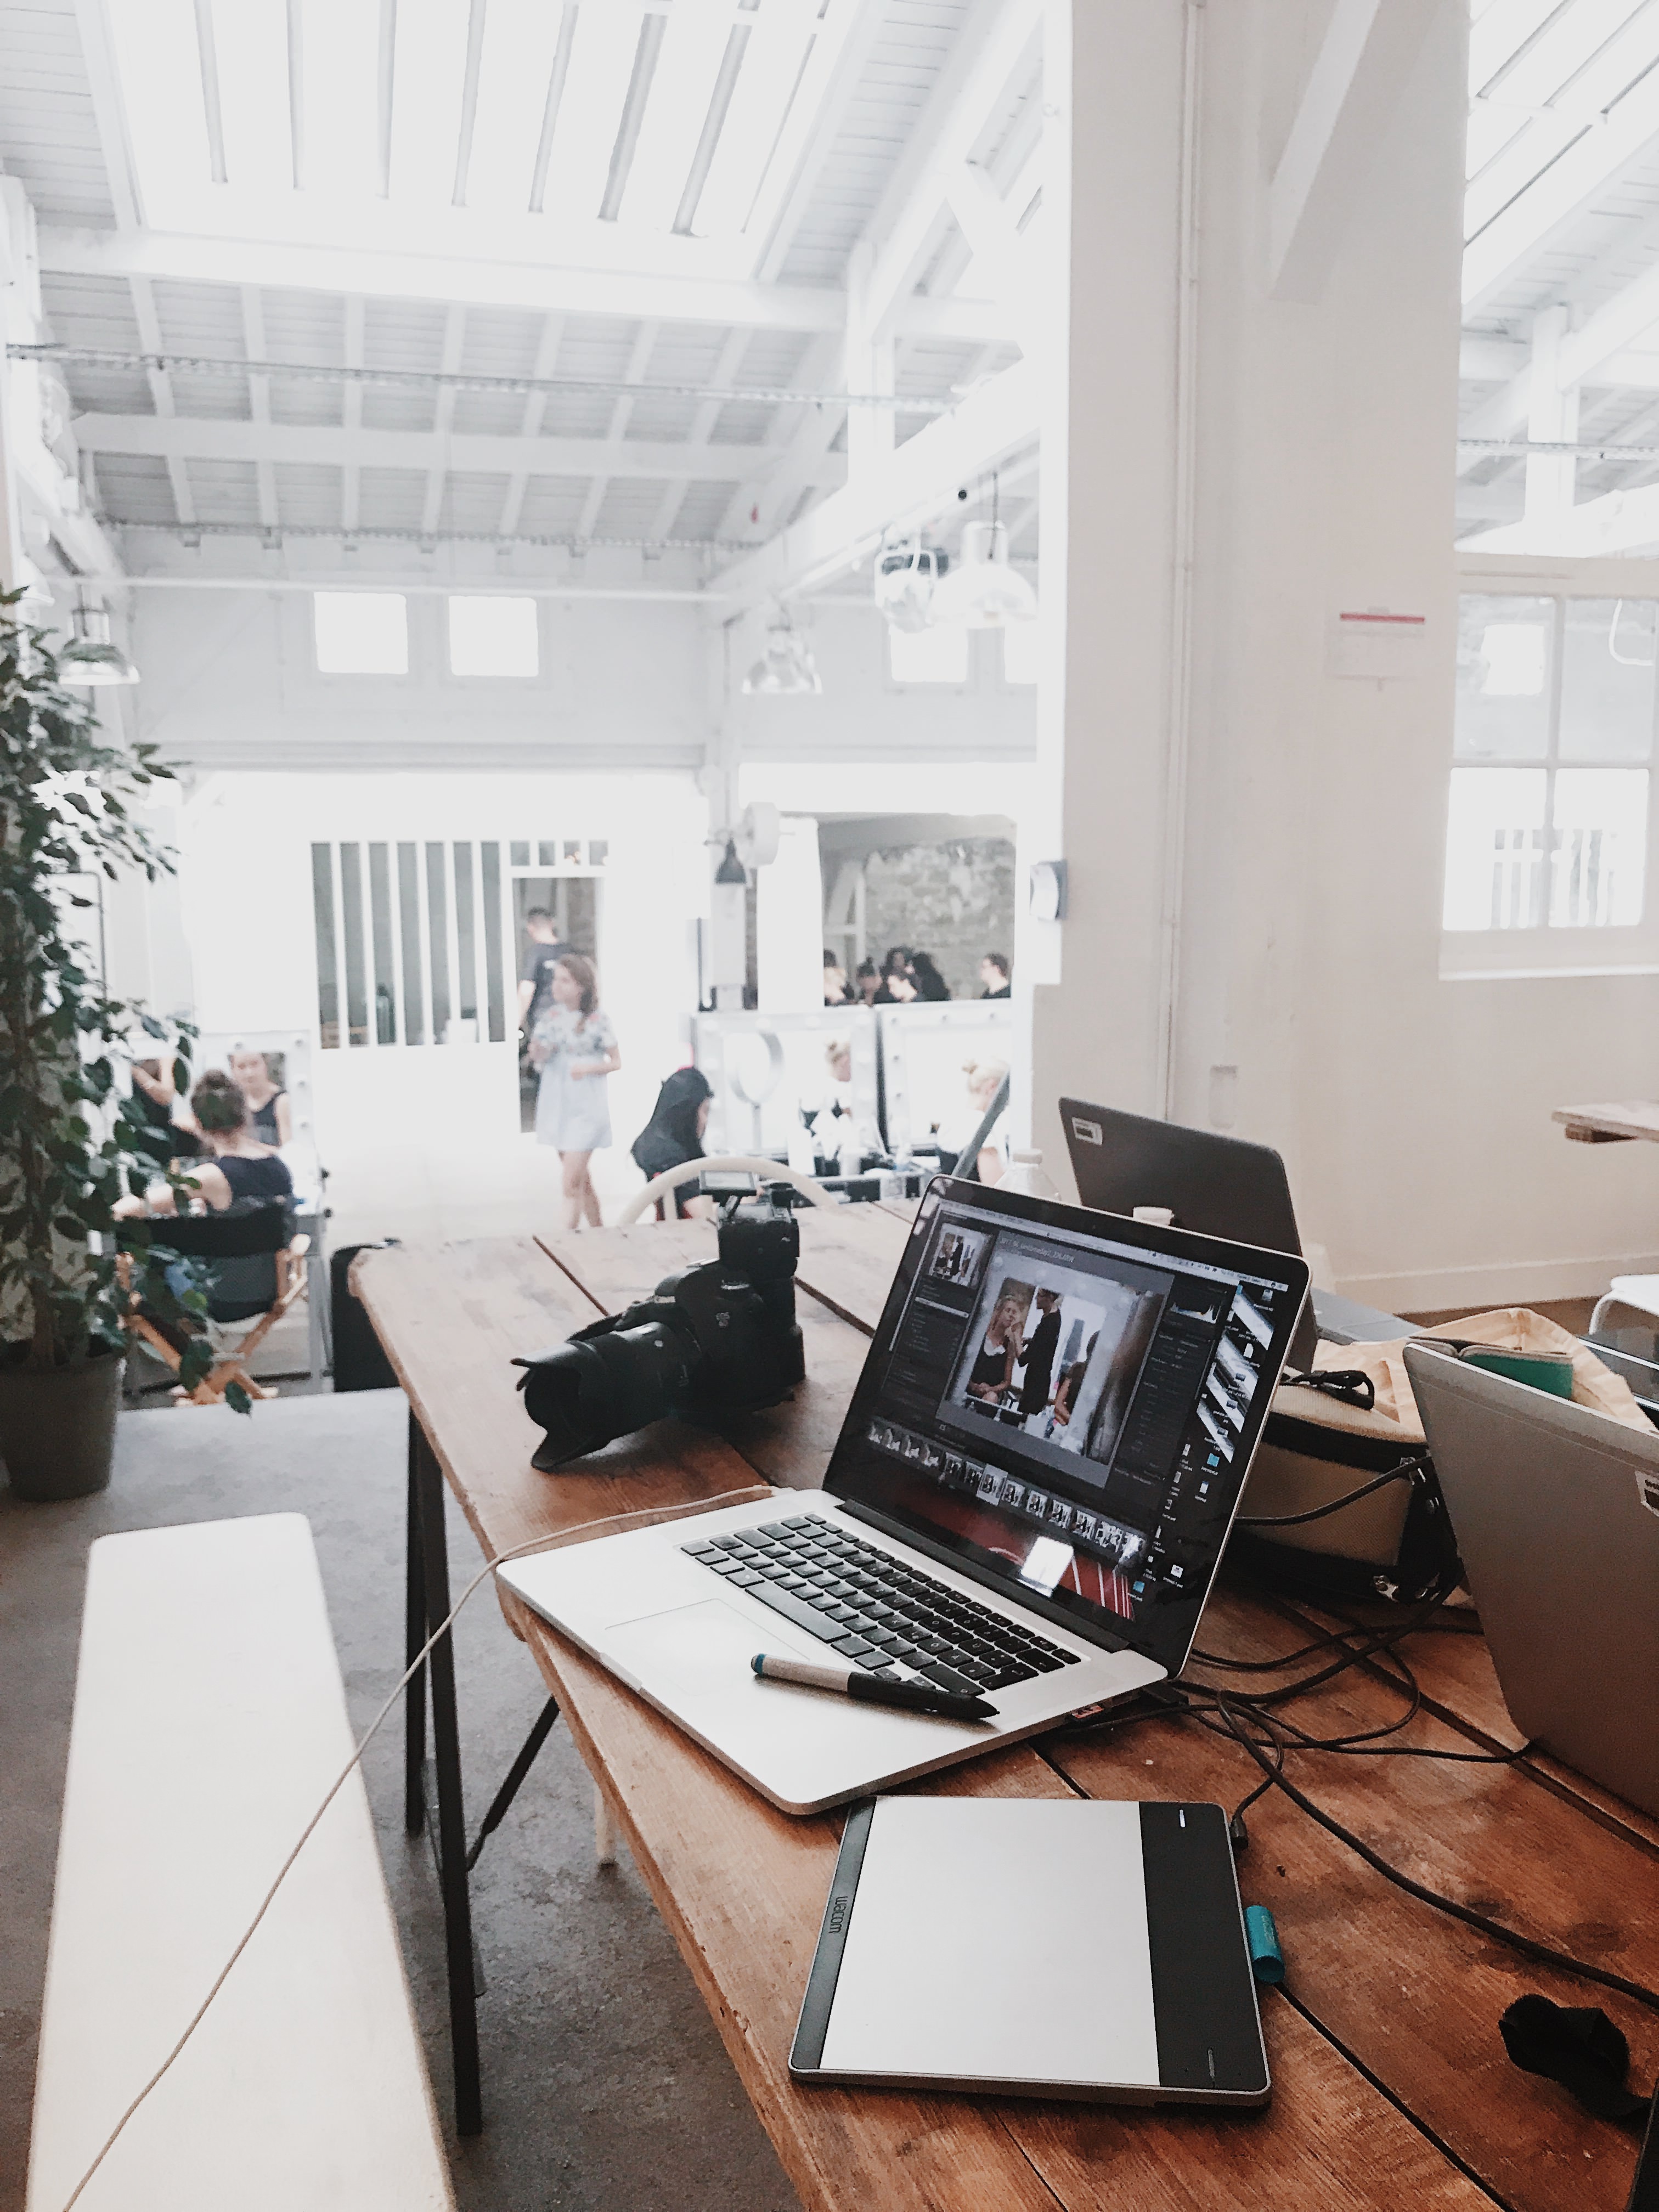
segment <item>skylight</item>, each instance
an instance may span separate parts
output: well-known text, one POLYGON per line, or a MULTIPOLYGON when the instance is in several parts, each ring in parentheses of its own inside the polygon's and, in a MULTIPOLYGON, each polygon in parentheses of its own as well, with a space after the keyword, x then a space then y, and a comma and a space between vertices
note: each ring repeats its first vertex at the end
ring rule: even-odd
POLYGON ((448 599, 449 663, 452 674, 466 677, 500 678, 534 678, 540 672, 537 605, 533 597, 479 595, 448 599))
POLYGON ((307 195, 326 195, 337 214, 378 203, 392 215, 456 207, 515 220, 542 216, 550 252, 589 226, 736 244, 744 240, 775 161, 786 168, 806 108, 820 101, 858 0, 492 0, 475 9, 483 33, 473 50, 474 0, 108 0, 118 70, 146 221, 156 226, 194 222, 276 237, 301 228, 307 195))

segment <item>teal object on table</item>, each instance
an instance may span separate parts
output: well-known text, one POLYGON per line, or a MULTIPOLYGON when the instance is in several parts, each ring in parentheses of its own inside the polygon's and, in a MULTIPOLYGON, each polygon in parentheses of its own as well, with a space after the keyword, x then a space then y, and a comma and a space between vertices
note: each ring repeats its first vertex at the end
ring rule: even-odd
POLYGON ((1273 1914, 1267 1908, 1253 1905, 1245 1910, 1245 1926, 1253 1972, 1257 1981, 1276 1986, 1285 1979, 1285 1969, 1273 1914))

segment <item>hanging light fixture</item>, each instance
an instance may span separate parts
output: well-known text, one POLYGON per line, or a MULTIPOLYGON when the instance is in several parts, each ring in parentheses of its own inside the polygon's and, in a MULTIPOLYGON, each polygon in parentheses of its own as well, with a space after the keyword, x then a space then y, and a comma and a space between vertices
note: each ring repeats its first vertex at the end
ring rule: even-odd
POLYGON ((62 683, 76 687, 134 684, 141 679, 135 664, 111 639, 108 611, 80 605, 73 610, 73 638, 58 656, 58 673, 62 683))
POLYGON ((765 651, 750 670, 741 686, 744 695, 795 696, 821 693, 823 687, 814 657, 805 641, 793 629, 786 615, 781 615, 767 629, 765 651))
POLYGON ((747 873, 737 854, 735 838, 727 837, 725 853, 714 877, 714 884, 723 886, 747 887, 747 873))
POLYGON ((1000 521, 1000 487, 994 477, 992 520, 965 525, 959 562, 933 592, 929 619, 933 624, 954 624, 972 629, 1001 629, 1011 623, 1034 620, 1037 612, 1037 598, 1030 584, 1010 567, 1007 529, 1000 521))
POLYGON ((920 538, 909 537, 884 546, 875 557, 874 597, 890 629, 916 634, 930 625, 933 599, 939 583, 949 568, 949 556, 941 550, 925 544, 920 538))

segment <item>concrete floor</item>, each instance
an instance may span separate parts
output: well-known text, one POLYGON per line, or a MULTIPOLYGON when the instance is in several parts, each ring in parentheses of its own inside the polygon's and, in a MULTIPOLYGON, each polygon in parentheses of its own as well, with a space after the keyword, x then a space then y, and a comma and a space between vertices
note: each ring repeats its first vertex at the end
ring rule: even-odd
MULTIPOLYGON (((483 2137, 449 2146, 461 2212, 790 2212, 798 2202, 746 2100, 692 1982, 631 1863, 595 1869, 591 1786, 562 1728, 556 1729, 506 1821, 483 1850, 473 1881, 475 1930, 489 1986, 480 2007, 486 2125, 483 2137)), ((23 2199, 36 2037, 88 1544, 109 1531, 279 1510, 304 1511, 314 1530, 353 1721, 365 1725, 401 1671, 405 1413, 398 1393, 270 1401, 245 1421, 222 1409, 150 1410, 121 1417, 115 1478, 107 1493, 62 1505, 25 1505, 0 1492, 0 2212, 18 2212, 23 2199)), ((401 1733, 393 1721, 369 1749, 364 1770, 438 2103, 447 2124, 451 2108, 440 1913, 430 1855, 401 1828, 401 1733)), ((470 1820, 475 1826, 544 1700, 540 1680, 484 1586, 455 1632, 470 1820)), ((477 1568, 477 1548, 452 1504, 449 1542, 457 1591, 477 1568)))

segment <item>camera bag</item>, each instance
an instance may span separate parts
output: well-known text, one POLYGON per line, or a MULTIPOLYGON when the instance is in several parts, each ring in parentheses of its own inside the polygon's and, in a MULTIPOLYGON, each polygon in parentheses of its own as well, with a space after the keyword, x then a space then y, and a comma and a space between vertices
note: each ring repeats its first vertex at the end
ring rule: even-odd
MULTIPOLYGON (((1340 1346, 1321 1340, 1309 1376, 1285 1380, 1276 1393, 1228 1544, 1228 1560, 1271 1585, 1315 1596, 1385 1598, 1411 1604, 1450 1590, 1462 1577, 1455 1539, 1404 1363, 1405 1337, 1387 1342, 1340 1346)), ((1566 1329, 1527 1310, 1512 1307, 1413 1332, 1415 1339, 1488 1346, 1514 1353, 1563 1355, 1571 1360, 1573 1399, 1644 1431, 1650 1426, 1627 1384, 1566 1329)))

